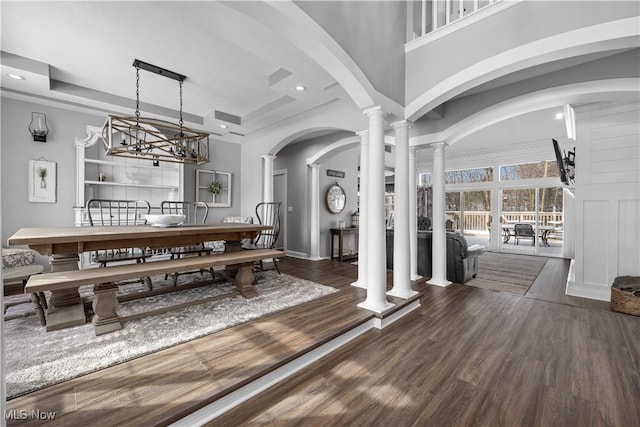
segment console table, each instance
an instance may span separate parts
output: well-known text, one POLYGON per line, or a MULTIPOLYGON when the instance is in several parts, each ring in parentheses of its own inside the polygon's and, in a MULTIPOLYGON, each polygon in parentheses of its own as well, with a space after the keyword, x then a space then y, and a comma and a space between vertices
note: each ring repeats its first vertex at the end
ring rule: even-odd
POLYGON ((340 229, 342 228, 330 228, 331 238, 331 260, 336 258, 340 261, 344 260, 349 259, 357 258, 358 254, 356 252, 352 254, 344 255, 343 252, 343 238, 345 234, 354 234, 357 238, 359 229, 355 227, 340 229), (334 257, 334 246, 335 236, 339 237, 338 238, 338 255, 334 257))

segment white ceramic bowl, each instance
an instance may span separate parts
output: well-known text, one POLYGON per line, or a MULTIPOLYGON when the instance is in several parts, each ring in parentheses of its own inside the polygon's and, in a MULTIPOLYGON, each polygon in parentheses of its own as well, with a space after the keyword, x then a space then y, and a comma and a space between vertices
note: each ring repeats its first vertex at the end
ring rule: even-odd
POLYGON ((149 214, 145 216, 146 220, 153 226, 164 227, 178 226, 184 223, 186 217, 185 215, 159 214, 149 214))

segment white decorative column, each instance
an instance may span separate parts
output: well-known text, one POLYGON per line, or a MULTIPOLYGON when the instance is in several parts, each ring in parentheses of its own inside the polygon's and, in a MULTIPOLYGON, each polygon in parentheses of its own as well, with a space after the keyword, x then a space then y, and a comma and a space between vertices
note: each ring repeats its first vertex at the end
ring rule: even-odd
POLYGON ((361 138, 360 145, 360 188, 359 213, 358 268, 358 280, 351 285, 366 289, 367 285, 368 251, 369 253, 368 238, 368 206, 369 178, 369 135, 368 130, 356 133, 361 138))
POLYGON ((410 233, 409 231, 410 239, 410 262, 411 280, 417 280, 423 277, 417 273, 417 202, 416 169, 416 148, 412 146, 409 150, 409 197, 410 233))
POLYGON ((320 164, 314 164, 309 165, 311 169, 310 195, 311 199, 310 207, 311 205, 310 220, 310 241, 309 258, 312 260, 320 260, 319 252, 320 248, 320 229, 319 225, 320 205, 319 182, 319 172, 320 164))
POLYGON ((409 174, 410 170, 409 163, 409 123, 405 120, 391 124, 395 131, 395 184, 394 215, 393 276, 393 288, 386 294, 405 299, 409 298, 418 293, 411 289, 410 264, 410 216, 409 189, 410 185, 409 174))
POLYGON ((386 295, 386 229, 384 213, 384 191, 385 187, 384 174, 384 113, 378 105, 363 111, 369 117, 369 186, 367 207, 369 216, 367 231, 369 239, 368 244, 371 249, 368 254, 367 267, 367 299, 357 306, 378 313, 382 313, 392 308, 395 304, 388 303, 386 295))
POLYGON ((267 202, 273 202, 274 200, 273 178, 274 166, 274 160, 276 156, 269 154, 262 156, 263 160, 263 196, 262 201, 267 202))
POLYGON ((433 210, 432 233, 432 278, 426 283, 439 286, 447 286, 451 284, 446 278, 446 224, 445 175, 445 162, 444 158, 445 142, 438 142, 431 145, 434 151, 433 156, 433 173, 432 177, 433 191, 433 210))

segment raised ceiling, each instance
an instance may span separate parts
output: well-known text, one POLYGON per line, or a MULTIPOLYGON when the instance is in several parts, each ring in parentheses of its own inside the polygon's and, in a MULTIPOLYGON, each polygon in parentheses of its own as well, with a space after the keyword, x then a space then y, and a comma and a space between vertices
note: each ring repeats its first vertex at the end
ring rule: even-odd
MULTIPOLYGON (((276 31, 261 24, 258 16, 248 16, 246 6, 241 11, 230 2, 93 2, 2 2, 2 86, 7 96, 35 95, 41 100, 53 99, 73 105, 85 105, 99 111, 130 115, 135 111, 136 81, 133 59, 138 59, 187 76, 184 86, 183 108, 187 125, 210 131, 232 142, 243 142, 243 137, 301 113, 334 103, 352 103, 328 73, 276 31), (23 74, 27 80, 17 81, 6 77, 8 72, 23 74), (296 85, 303 85, 306 90, 297 92, 296 85)), ((140 97, 142 114, 173 120, 178 117, 179 91, 178 82, 140 70, 140 97)))

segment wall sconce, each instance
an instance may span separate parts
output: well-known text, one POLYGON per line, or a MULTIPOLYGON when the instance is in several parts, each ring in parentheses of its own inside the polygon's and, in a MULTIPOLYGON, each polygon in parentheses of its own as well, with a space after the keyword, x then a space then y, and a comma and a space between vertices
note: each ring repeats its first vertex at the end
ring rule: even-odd
POLYGON ((35 142, 47 142, 46 137, 49 131, 46 122, 46 115, 42 113, 32 112, 32 119, 30 123, 28 128, 35 142))

